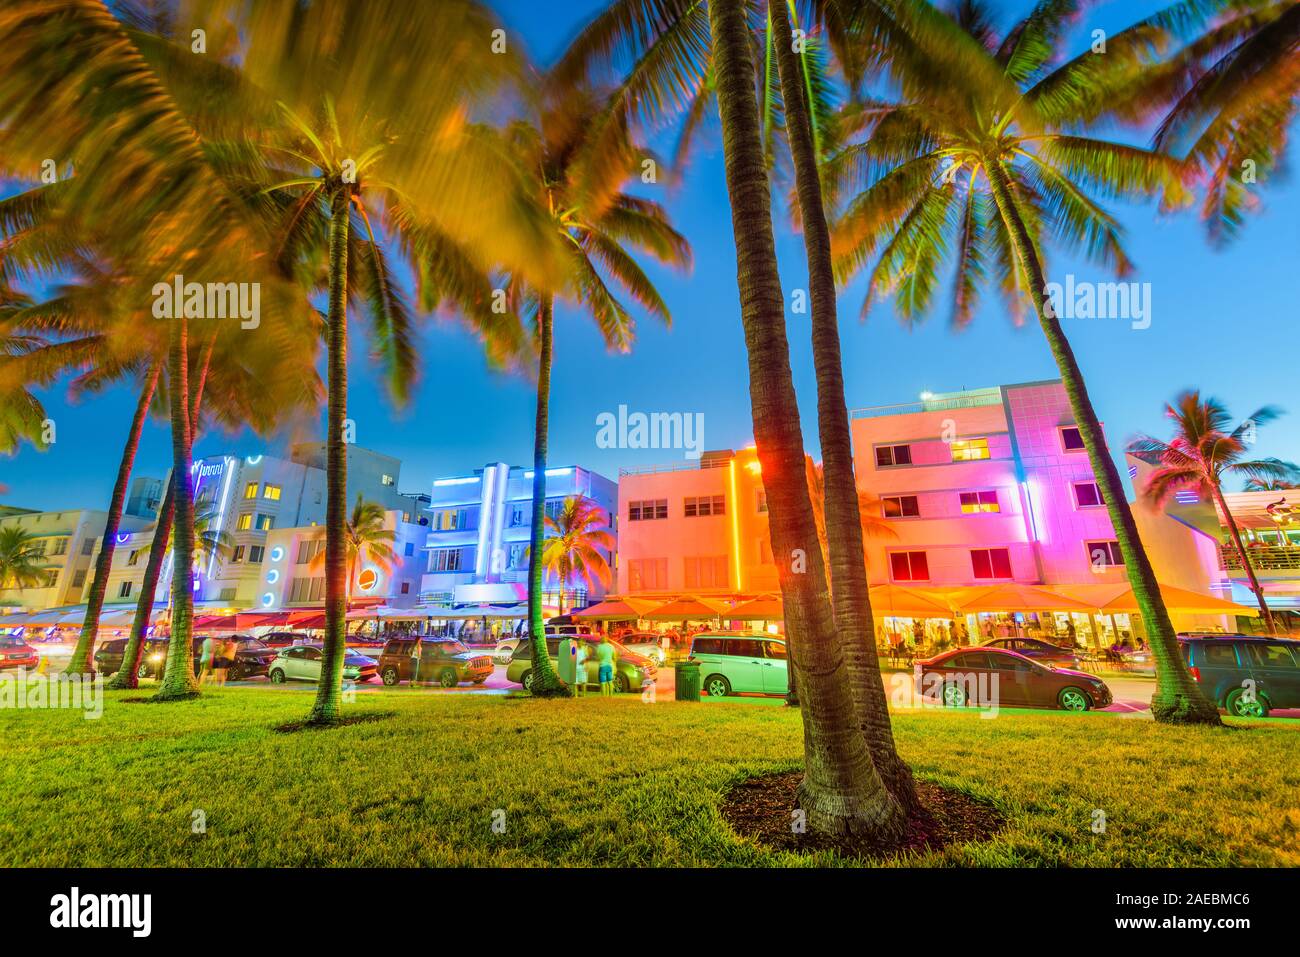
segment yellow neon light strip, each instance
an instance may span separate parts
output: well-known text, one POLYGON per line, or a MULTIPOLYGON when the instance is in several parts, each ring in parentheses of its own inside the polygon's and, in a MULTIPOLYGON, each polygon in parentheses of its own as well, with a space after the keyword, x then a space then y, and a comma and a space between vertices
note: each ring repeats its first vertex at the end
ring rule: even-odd
POLYGON ((734 457, 729 464, 729 476, 731 500, 731 518, 733 551, 736 571, 736 591, 742 590, 741 571, 741 561, 739 539, 739 513, 736 486, 736 473, 734 457))

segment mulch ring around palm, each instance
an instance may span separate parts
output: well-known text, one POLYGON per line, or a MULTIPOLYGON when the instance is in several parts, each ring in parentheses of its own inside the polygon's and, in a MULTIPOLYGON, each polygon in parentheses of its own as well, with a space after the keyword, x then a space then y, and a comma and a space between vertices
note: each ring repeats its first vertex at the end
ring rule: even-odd
POLYGON ((746 779, 733 787, 725 796, 720 809, 723 817, 733 830, 768 849, 805 853, 828 851, 844 857, 882 859, 906 852, 937 851, 949 845, 989 839, 1005 826, 1005 818, 995 809, 961 792, 918 780, 914 783, 922 806, 922 813, 910 819, 900 842, 887 846, 868 840, 842 840, 811 833, 796 833, 792 825, 797 789, 803 777, 803 771, 791 771, 746 779))
POLYGON ((325 731, 355 725, 385 720, 395 716, 398 712, 373 712, 369 713, 342 717, 331 723, 319 724, 302 721, 291 722, 273 727, 274 732, 285 734, 307 731, 325 731))

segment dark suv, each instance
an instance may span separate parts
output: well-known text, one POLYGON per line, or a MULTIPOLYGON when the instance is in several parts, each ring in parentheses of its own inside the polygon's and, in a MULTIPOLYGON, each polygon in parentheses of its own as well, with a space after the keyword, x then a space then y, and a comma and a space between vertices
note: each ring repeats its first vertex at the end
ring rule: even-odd
POLYGON ((1199 682, 1208 696, 1232 715, 1243 717, 1265 717, 1271 710, 1300 708, 1300 641, 1245 635, 1179 637, 1179 644, 1193 677, 1199 682))
POLYGON ((392 638, 386 643, 379 658, 379 672, 385 686, 393 686, 404 680, 436 681, 444 687, 454 687, 464 680, 480 685, 493 673, 494 665, 490 655, 471 651, 457 639, 428 637, 392 638))
MULTIPOLYGON (((166 638, 146 640, 140 658, 137 676, 141 678, 160 676, 164 670, 168 643, 166 638)), ((111 675, 121 669, 127 638, 114 638, 99 644, 94 654, 96 670, 105 675, 111 675)))

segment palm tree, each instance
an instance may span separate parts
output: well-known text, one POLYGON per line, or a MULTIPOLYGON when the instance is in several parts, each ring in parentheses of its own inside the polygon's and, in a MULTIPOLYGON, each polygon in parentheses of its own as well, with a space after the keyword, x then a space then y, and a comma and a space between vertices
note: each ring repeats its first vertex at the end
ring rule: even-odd
MULTIPOLYGON (((393 546, 395 531, 385 527, 386 513, 382 505, 364 500, 359 494, 345 528, 347 567, 347 594, 350 599, 352 587, 357 583, 357 570, 364 561, 373 565, 390 574, 399 561, 393 546)), ((325 552, 319 552, 312 559, 308 566, 311 571, 322 571, 325 564, 325 552)))
POLYGON ((0 588, 15 588, 19 589, 43 586, 47 575, 41 562, 44 557, 44 551, 31 534, 20 526, 0 526, 0 588))
POLYGON ((823 173, 853 195, 835 226, 835 262, 841 280, 856 274, 877 253, 863 310, 877 296, 893 292, 896 312, 910 321, 926 314, 950 247, 956 262, 952 317, 958 327, 970 321, 981 285, 992 271, 1011 310, 1019 312, 1026 298, 1032 303, 1059 370, 1075 420, 1100 487, 1149 636, 1159 675, 1152 711, 1158 721, 1219 724, 1219 715, 1191 676, 1178 651, 1176 637, 1075 356, 1051 303, 1043 265, 1044 242, 1053 239, 1125 274, 1131 269, 1118 224, 1091 196, 1138 197, 1162 194, 1167 205, 1185 200, 1178 163, 1163 155, 1071 132, 1070 101, 1090 89, 1089 57, 1052 66, 1073 5, 1045 0, 1003 37, 997 36, 980 4, 964 3, 957 11, 952 44, 978 53, 1003 73, 1001 83, 968 82, 939 94, 924 87, 903 102, 874 105, 865 124, 870 137, 844 148, 827 163, 823 173))
POLYGON ((1294 481, 1300 474, 1300 467, 1274 458, 1245 460, 1253 430, 1278 418, 1282 411, 1272 406, 1262 407, 1234 428, 1226 407, 1214 398, 1202 399, 1197 390, 1180 393, 1165 409, 1165 414, 1174 424, 1174 435, 1168 442, 1142 434, 1130 440, 1127 451, 1155 466, 1140 493, 1156 506, 1163 506, 1176 491, 1189 489, 1216 503, 1224 518, 1233 544, 1270 633, 1276 633, 1275 623, 1241 537, 1240 530, 1223 494, 1222 481, 1225 476, 1235 476, 1262 483, 1294 481))
POLYGON ((553 287, 541 287, 523 282, 511 283, 511 296, 525 314, 533 316, 537 334, 538 370, 529 571, 529 623, 535 666, 530 692, 538 696, 568 695, 546 652, 542 606, 550 377, 553 352, 554 305, 557 297, 583 309, 594 319, 608 347, 627 353, 634 338, 634 319, 610 286, 610 280, 648 313, 668 325, 672 316, 658 291, 628 250, 639 249, 666 263, 686 269, 691 262, 688 242, 672 228, 661 205, 620 191, 639 159, 627 137, 605 140, 600 153, 592 150, 587 138, 603 103, 591 90, 552 87, 547 91, 537 126, 520 121, 511 126, 510 135, 524 170, 534 179, 538 206, 548 212, 550 225, 566 251, 564 282, 553 287))
POLYGON ((1292 490, 1300 487, 1293 481, 1289 479, 1261 478, 1248 478, 1244 486, 1244 491, 1268 491, 1266 492, 1292 490))
POLYGON ((600 549, 612 554, 616 546, 615 537, 607 530, 608 518, 594 500, 584 496, 569 496, 564 499, 561 508, 554 517, 546 515, 545 527, 554 534, 547 536, 542 549, 542 566, 557 580, 559 592, 559 613, 564 615, 564 597, 566 585, 578 578, 583 580, 590 591, 598 585, 609 587, 612 573, 607 560, 600 549))

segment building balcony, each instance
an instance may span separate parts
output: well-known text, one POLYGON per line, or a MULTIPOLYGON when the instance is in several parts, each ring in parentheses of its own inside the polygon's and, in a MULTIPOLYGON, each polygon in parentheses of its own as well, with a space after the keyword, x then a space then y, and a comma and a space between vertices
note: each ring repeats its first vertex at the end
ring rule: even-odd
MULTIPOLYGON (((1253 568, 1257 570, 1289 570, 1300 571, 1300 546, 1247 546, 1246 551, 1253 568)), ((1242 570, 1241 562, 1235 548, 1230 544, 1221 544, 1220 549, 1221 566, 1226 570, 1242 570)))

